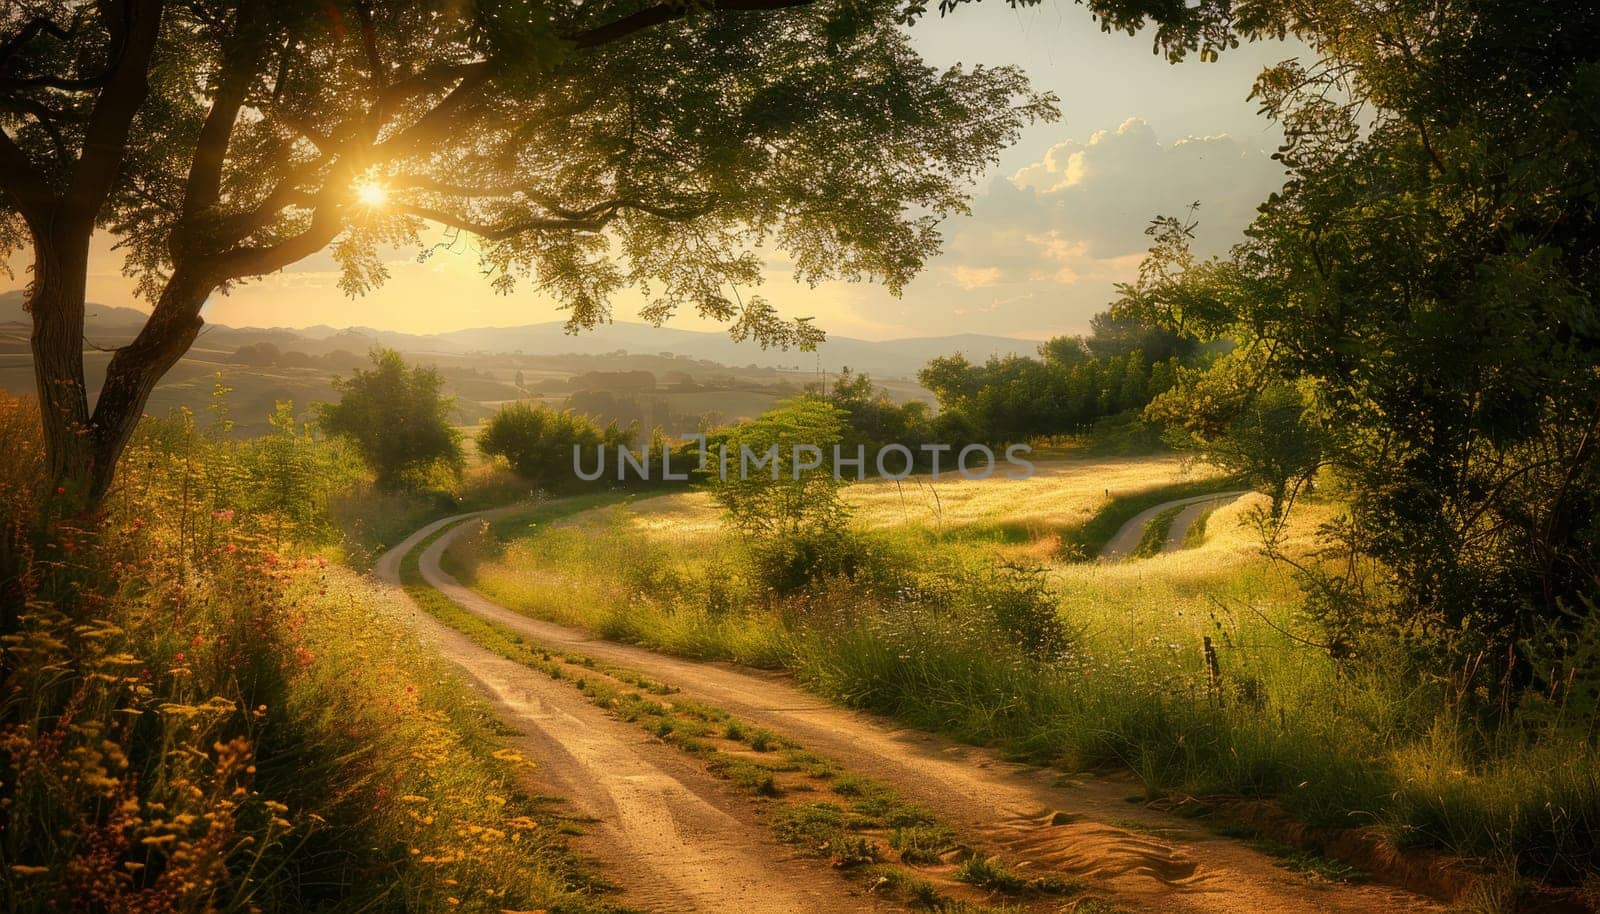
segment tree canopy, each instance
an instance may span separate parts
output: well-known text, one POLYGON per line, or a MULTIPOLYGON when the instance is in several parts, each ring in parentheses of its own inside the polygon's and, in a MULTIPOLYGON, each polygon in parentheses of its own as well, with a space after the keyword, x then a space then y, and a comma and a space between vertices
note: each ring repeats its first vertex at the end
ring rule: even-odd
POLYGON ((1103 418, 1140 409, 1172 385, 1184 356, 1195 353, 1195 341, 1160 327, 1102 313, 1093 318, 1091 336, 1059 336, 1039 346, 1039 358, 1016 355, 990 357, 984 364, 974 364, 961 354, 932 359, 918 374, 919 381, 936 396, 942 411, 934 424, 945 440, 976 440, 996 444, 1082 432, 1103 418))
POLYGON ((351 377, 334 382, 342 398, 335 404, 321 404, 319 423, 327 433, 348 438, 375 475, 380 488, 393 489, 424 483, 438 469, 458 474, 463 460, 459 434, 450 423, 451 400, 442 393, 443 380, 435 368, 407 365, 400 354, 390 348, 371 353, 372 368, 356 370, 351 377))
MULTIPOLYGON (((1233 418, 1283 408, 1285 384, 1304 392, 1307 429, 1276 441, 1317 442, 1295 476, 1330 467, 1352 495, 1349 522, 1328 532, 1350 562, 1310 583, 1323 607, 1351 613, 1375 602, 1396 610, 1406 627, 1446 632, 1461 651, 1515 656, 1519 640, 1593 591, 1600 553, 1600 324, 1594 297, 1600 282, 1600 11, 1592 4, 1529 4, 1497 0, 1385 3, 1372 10, 1308 4, 1294 26, 1320 53, 1315 65, 1290 61, 1264 72, 1254 89, 1264 111, 1284 127, 1288 184, 1264 205, 1245 242, 1224 260, 1198 261, 1187 252, 1188 222, 1165 218, 1153 226, 1154 254, 1113 312, 1242 345, 1221 376, 1187 373, 1166 409, 1210 446, 1233 418)), ((1514 663, 1504 676, 1517 680, 1533 672, 1514 663)))
MULTIPOLYGON (((784 250, 800 280, 875 279, 898 291, 939 245, 938 221, 963 210, 965 190, 1028 120, 1055 117, 1054 98, 1033 93, 1015 68, 931 69, 917 57, 902 26, 927 12, 916 0, 714 0, 704 3, 609 0, 567 4, 528 0, 281 0, 105 0, 6 0, 0 21, 0 255, 31 246, 35 366, 52 475, 98 499, 155 383, 193 343, 208 296, 328 249, 339 264, 344 290, 357 295, 383 283, 388 248, 471 249, 501 291, 527 279, 566 308, 574 329, 607 319, 614 293, 628 285, 646 292, 645 317, 658 321, 687 306, 765 344, 810 346, 822 333, 802 318, 785 319, 760 297, 736 291, 760 279, 759 245, 784 250), (115 353, 97 402, 89 404, 79 351, 90 233, 113 231, 154 313, 138 337, 115 353)), ((1176 60, 1195 50, 1206 57, 1233 41, 1228 0, 1189 5, 1159 0, 1086 0, 1102 28, 1134 31, 1153 21, 1155 46, 1176 60)))

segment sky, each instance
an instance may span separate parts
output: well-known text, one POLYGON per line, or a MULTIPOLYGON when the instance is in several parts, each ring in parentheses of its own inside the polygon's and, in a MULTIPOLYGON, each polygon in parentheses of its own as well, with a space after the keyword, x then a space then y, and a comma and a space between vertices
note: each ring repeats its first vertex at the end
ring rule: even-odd
MULTIPOLYGON (((995 0, 942 18, 932 14, 911 29, 913 40, 933 66, 1017 64, 1037 87, 1059 95, 1062 119, 1032 126, 973 190, 971 217, 956 217, 944 224, 945 248, 898 298, 872 284, 830 283, 814 288, 798 283, 776 256, 758 292, 791 317, 807 316, 831 334, 872 339, 979 333, 1037 339, 1087 330, 1089 319, 1113 298, 1115 283, 1132 279, 1148 241, 1142 231, 1157 214, 1177 215, 1199 202, 1198 251, 1220 254, 1239 239, 1256 206, 1281 184, 1282 171, 1270 156, 1280 136, 1246 98, 1261 67, 1305 52, 1300 45, 1271 42, 1244 45, 1213 63, 1170 64, 1152 52, 1148 37, 1103 33, 1082 7, 1064 1, 1014 10, 995 0)), ((562 320, 565 314, 525 282, 511 296, 496 295, 478 273, 474 255, 444 253, 419 264, 409 252, 396 252, 386 286, 354 301, 339 291, 333 262, 325 253, 212 299, 203 311, 206 320, 234 326, 363 326, 417 333, 562 320)), ((140 307, 108 236, 97 239, 88 283, 91 302, 140 307)), ((28 257, 13 257, 14 280, 0 275, 0 291, 23 285, 28 257)), ((615 302, 615 319, 634 320, 640 300, 625 294, 615 302)), ((685 314, 670 323, 688 329, 713 329, 717 326, 685 314)))

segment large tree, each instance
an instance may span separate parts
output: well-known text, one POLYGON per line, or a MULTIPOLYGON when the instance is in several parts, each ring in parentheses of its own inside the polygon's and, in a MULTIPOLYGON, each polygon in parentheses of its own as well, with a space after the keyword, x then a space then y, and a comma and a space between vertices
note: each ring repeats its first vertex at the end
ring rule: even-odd
MULTIPOLYGON (((625 285, 645 288, 651 320, 688 305, 765 344, 813 344, 820 332, 734 290, 759 279, 762 242, 784 250, 802 279, 873 278, 898 291, 937 247, 939 219, 963 209, 965 189, 1027 120, 1054 116, 1053 99, 1031 93, 1013 68, 931 70, 916 55, 902 26, 923 10, 900 0, 592 0, 576 4, 530 0, 187 0, 0 0, 0 254, 31 246, 35 261, 26 299, 51 473, 83 501, 99 499, 153 386, 194 341, 209 296, 331 248, 351 295, 370 290, 386 278, 380 254, 393 245, 471 244, 499 289, 527 276, 567 308, 574 328, 606 319, 610 295, 625 285), (113 356, 102 391, 90 407, 80 355, 90 236, 97 228, 115 233, 153 313, 143 331, 113 356)), ((1174 55, 1214 46, 1224 2, 1191 7, 1155 0, 1090 0, 1104 27, 1132 30, 1155 16, 1157 48, 1174 55)))
POLYGON ((1265 112, 1284 126, 1288 183, 1264 207, 1244 242, 1224 261, 1197 261, 1187 253, 1188 222, 1165 218, 1151 227, 1157 246, 1115 312, 1243 344, 1207 376, 1190 373, 1164 409, 1203 441, 1262 452, 1289 443, 1295 476, 1329 463, 1350 494, 1350 516, 1335 531, 1342 555, 1376 560, 1377 574, 1358 574, 1372 565, 1347 560, 1334 575, 1313 574, 1315 607, 1331 615, 1358 613, 1376 603, 1409 626, 1446 634, 1486 676, 1517 685, 1537 671, 1513 662, 1531 636, 1591 596, 1600 573, 1600 109, 1600 8, 1591 3, 1525 3, 1512 0, 1388 0, 1358 8, 1337 4, 1299 5, 1294 27, 1320 53, 1316 63, 1286 62, 1262 74, 1255 89, 1265 112), (1231 429, 1261 410, 1265 393, 1283 434, 1242 441, 1231 429), (1306 394, 1309 428, 1283 393, 1288 382, 1306 394))

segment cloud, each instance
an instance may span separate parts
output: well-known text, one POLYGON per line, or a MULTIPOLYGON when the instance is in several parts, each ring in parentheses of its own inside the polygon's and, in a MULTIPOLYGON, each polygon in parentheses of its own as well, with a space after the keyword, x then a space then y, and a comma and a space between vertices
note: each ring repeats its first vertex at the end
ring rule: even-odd
POLYGON ((972 290, 993 285, 1002 277, 1002 271, 997 267, 979 267, 963 265, 957 265, 950 269, 955 284, 964 290, 972 290))
POLYGON ((1038 161, 1024 167, 1011 177, 1010 184, 1034 194, 1031 205, 1048 210, 1050 226, 1064 238, 1084 244, 1089 257, 1108 258, 1139 252, 1147 246, 1143 229, 1157 215, 1179 215, 1197 201, 1204 234, 1200 244, 1212 254, 1228 247, 1252 218, 1256 206, 1282 182, 1282 170, 1264 153, 1229 135, 1186 137, 1164 145, 1151 125, 1132 117, 1113 130, 1098 130, 1085 142, 1071 140, 1055 145, 1038 161))
POLYGON ((1079 331, 1115 296, 1114 284, 1133 279, 1150 241, 1144 230, 1157 215, 1183 215, 1191 204, 1199 202, 1196 249, 1201 255, 1220 254, 1240 239, 1258 204, 1282 183, 1283 171, 1266 153, 1231 135, 1187 137, 1164 143, 1153 125, 1131 117, 1116 127, 1055 144, 1011 176, 995 177, 973 197, 973 216, 946 223, 944 252, 906 293, 927 325, 913 329, 929 333, 969 329, 973 315, 985 315, 984 331, 1030 334, 1079 331))

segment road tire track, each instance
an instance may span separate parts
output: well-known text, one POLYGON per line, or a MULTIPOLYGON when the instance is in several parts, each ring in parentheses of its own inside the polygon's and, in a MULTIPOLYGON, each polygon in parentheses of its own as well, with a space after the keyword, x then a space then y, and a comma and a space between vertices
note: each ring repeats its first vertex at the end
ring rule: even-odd
MULTIPOLYGON (((641 671, 744 720, 784 734, 856 772, 876 778, 1000 851, 1013 863, 1078 876, 1114 896, 1118 904, 1151 911, 1320 914, 1324 912, 1437 911, 1439 906, 1417 895, 1384 886, 1332 884, 1287 870, 1266 854, 1210 832, 1191 821, 1127 800, 1141 789, 1130 780, 1065 778, 1057 771, 1007 762, 991 751, 964 745, 871 714, 843 709, 798 688, 788 676, 724 664, 682 660, 635 646, 610 642, 500 606, 464 586, 439 566, 443 552, 472 524, 462 524, 434 541, 420 555, 419 569, 424 580, 450 600, 488 622, 551 648, 564 648, 641 671)), ((494 517, 510 510, 463 516, 494 517)))
POLYGON ((1121 561, 1132 555, 1138 547, 1147 525, 1162 513, 1175 508, 1185 508, 1175 519, 1163 546, 1163 552, 1173 552, 1181 548, 1183 535, 1199 516, 1207 510, 1214 510, 1247 494, 1249 490, 1237 490, 1191 497, 1165 502, 1142 511, 1124 524, 1100 551, 1099 558, 1111 561, 1121 561))
MULTIPOLYGON (((403 604, 412 607, 408 621, 421 639, 461 669, 466 679, 488 698, 502 721, 518 733, 507 742, 537 765, 539 781, 590 823, 578 845, 601 862, 600 876, 624 889, 624 904, 661 912, 739 912, 743 914, 837 914, 903 910, 899 907, 861 894, 859 889, 775 841, 767 828, 755 819, 753 804, 732 792, 696 762, 631 725, 611 718, 569 685, 492 652, 430 616, 405 595, 403 604)), ((378 579, 399 588, 401 558, 453 518, 424 527, 382 556, 373 572, 378 579)))

